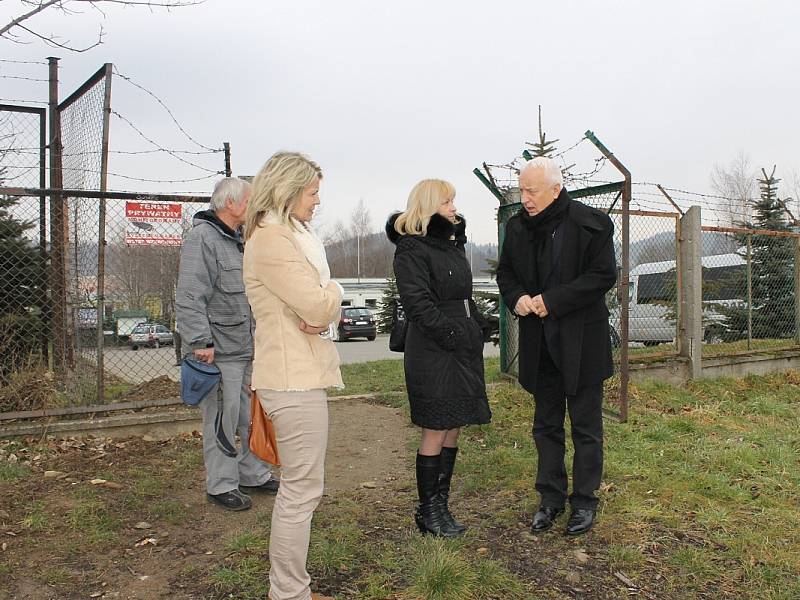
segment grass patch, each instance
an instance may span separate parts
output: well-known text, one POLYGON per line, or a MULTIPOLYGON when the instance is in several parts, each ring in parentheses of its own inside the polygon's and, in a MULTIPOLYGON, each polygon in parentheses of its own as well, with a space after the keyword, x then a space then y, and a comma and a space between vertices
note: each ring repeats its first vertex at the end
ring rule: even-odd
POLYGON ((15 463, 7 463, 0 463, 0 482, 13 482, 24 478, 30 475, 31 471, 28 467, 15 463))
MULTIPOLYGON (((363 363, 345 364, 340 367, 345 386, 343 390, 335 389, 328 390, 329 396, 335 396, 365 394, 375 394, 392 405, 403 405, 407 402, 405 396, 406 391, 402 356, 398 354, 398 359, 390 359, 363 363)), ((499 357, 485 358, 485 379, 488 384, 502 382, 499 357)))
POLYGON ((408 599, 424 598, 428 600, 486 600, 496 598, 502 598, 510 600, 524 598, 524 589, 520 582, 496 562, 486 559, 470 561, 460 545, 456 542, 427 537, 416 539, 412 552, 412 566, 409 576, 410 584, 404 594, 408 599))
POLYGON ((246 531, 236 536, 228 543, 228 547, 232 552, 241 553, 249 553, 263 552, 267 550, 269 543, 268 538, 250 531, 246 531))
POLYGON ((338 503, 336 514, 324 513, 319 518, 315 518, 315 525, 312 529, 312 537, 309 549, 308 565, 323 576, 330 576, 340 571, 347 571, 353 565, 360 553, 363 543, 363 534, 356 517, 362 509, 358 504, 348 501, 343 501, 338 503))
POLYGON ((48 522, 47 516, 44 512, 44 503, 41 501, 34 501, 26 511, 26 515, 21 522, 22 527, 23 527, 31 532, 39 532, 47 528, 48 522))
POLYGON ((71 579, 71 573, 64 568, 55 566, 57 567, 46 567, 41 570, 38 575, 37 578, 44 583, 50 586, 57 587, 62 587, 70 583, 71 579))
POLYGON ((115 540, 117 533, 122 525, 121 520, 115 516, 113 511, 108 510, 100 499, 92 498, 87 494, 77 502, 75 506, 66 513, 65 520, 72 533, 89 543, 101 545, 107 544, 115 540))
POLYGON ((179 525, 185 522, 189 515, 183 503, 179 501, 166 499, 155 502, 150 509, 149 513, 151 519, 161 519, 173 525, 179 525))
POLYGON ((218 593, 240 600, 260 600, 266 597, 268 588, 268 562, 260 557, 249 557, 244 559, 234 567, 224 567, 216 571, 212 577, 214 587, 218 593))

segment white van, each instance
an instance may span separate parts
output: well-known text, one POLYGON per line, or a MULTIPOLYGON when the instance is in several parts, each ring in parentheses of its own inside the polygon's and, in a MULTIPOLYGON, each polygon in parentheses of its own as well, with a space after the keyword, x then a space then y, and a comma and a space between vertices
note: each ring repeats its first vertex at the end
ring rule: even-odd
MULTIPOLYGON (((676 314, 677 290, 676 262, 673 260, 640 264, 631 270, 629 278, 629 341, 651 345, 668 342, 674 342, 677 336, 676 324, 672 317, 676 314)), ((745 281, 745 261, 738 253, 702 256, 704 321, 718 321, 725 318, 713 309, 715 305, 731 305, 744 302, 746 291, 745 285, 731 285, 733 281, 745 281)), ((611 325, 619 332, 619 308, 612 312, 611 325)))

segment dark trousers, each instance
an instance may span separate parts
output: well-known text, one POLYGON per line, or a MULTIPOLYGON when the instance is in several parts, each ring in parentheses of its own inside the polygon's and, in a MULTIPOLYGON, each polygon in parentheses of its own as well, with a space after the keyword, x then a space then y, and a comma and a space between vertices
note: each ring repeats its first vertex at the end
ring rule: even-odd
POLYGON ((536 489, 541 495, 543 505, 563 507, 567 498, 568 482, 564 461, 565 457, 565 411, 569 410, 574 451, 573 468, 573 493, 568 497, 572 508, 596 509, 598 501, 594 493, 600 486, 603 464, 603 431, 602 410, 603 382, 579 387, 575 395, 565 395, 562 375, 553 362, 543 339, 542 349, 535 394, 535 407, 533 435, 538 454, 536 489))

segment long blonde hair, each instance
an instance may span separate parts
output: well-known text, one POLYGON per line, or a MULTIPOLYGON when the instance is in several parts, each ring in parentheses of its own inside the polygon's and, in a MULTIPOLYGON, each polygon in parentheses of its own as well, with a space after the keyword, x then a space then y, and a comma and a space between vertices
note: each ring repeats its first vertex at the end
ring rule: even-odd
POLYGON ((270 157, 252 181, 252 193, 247 207, 245 225, 245 239, 249 239, 257 228, 263 216, 269 213, 274 213, 287 225, 295 227, 290 217, 291 210, 306 187, 322 177, 322 171, 318 164, 302 153, 280 151, 270 157))
POLYGON ((426 236, 428 225, 433 214, 437 213, 443 201, 455 198, 455 188, 451 183, 438 179, 425 179, 416 184, 409 194, 406 210, 396 220, 394 226, 396 231, 401 234, 426 236))

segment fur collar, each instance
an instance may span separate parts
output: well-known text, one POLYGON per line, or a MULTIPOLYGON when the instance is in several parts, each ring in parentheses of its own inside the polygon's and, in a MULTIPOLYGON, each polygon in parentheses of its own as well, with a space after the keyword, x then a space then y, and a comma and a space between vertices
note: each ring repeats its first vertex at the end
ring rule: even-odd
MULTIPOLYGON (((413 236, 437 241, 453 243, 452 237, 458 245, 463 246, 467 241, 465 232, 466 226, 466 221, 462 215, 458 215, 459 222, 454 224, 445 218, 435 213, 431 218, 425 236, 413 236)), ((402 236, 396 230, 394 226, 397 219, 402 213, 396 212, 389 216, 385 228, 386 236, 393 244, 397 244, 402 236)))

